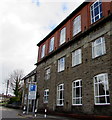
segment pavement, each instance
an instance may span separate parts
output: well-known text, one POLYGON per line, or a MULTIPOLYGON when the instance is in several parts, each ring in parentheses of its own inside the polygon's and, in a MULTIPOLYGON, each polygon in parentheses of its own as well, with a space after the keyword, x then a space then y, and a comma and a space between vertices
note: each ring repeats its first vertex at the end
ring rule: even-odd
POLYGON ((112 120, 112 116, 104 116, 90 115, 83 115, 71 114, 59 113, 52 115, 49 114, 45 116, 45 114, 36 114, 36 118, 34 115, 34 114, 29 113, 28 115, 26 114, 22 114, 22 113, 19 115, 27 118, 39 119, 46 120, 46 119, 49 120, 54 120, 52 119, 57 120, 112 120))
POLYGON ((4 107, 0 107, 0 113, 2 112, 2 114, 0 114, 0 117, 1 115, 0 119, 2 117, 2 120, 30 120, 28 119, 33 120, 112 120, 112 116, 104 116, 88 115, 81 115, 75 114, 59 113, 47 113, 47 115, 43 114, 41 114, 37 113, 35 118, 35 116, 33 116, 35 115, 29 112, 29 114, 23 114, 23 112, 21 110, 8 108, 4 107))
POLYGON ((36 117, 35 115, 31 113, 27 114, 26 114, 21 113, 17 115, 24 117, 22 118, 29 118, 30 119, 41 120, 39 119, 44 120, 78 120, 80 119, 71 118, 60 116, 49 115, 41 114, 36 114, 36 117))

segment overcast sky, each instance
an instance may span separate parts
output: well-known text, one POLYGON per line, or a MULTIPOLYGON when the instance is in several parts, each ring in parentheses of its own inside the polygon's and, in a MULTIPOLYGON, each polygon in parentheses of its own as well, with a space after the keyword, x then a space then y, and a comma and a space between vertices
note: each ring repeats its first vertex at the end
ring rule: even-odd
POLYGON ((77 0, 79 1, 73 0, 1 0, 0 3, 0 93, 5 92, 6 88, 5 89, 6 84, 6 80, 8 79, 10 73, 17 69, 21 69, 23 70, 25 75, 32 71, 36 66, 34 65, 37 61, 38 47, 35 45, 40 41, 51 31, 63 20, 75 9, 85 0, 77 0), (1 89, 3 86, 3 90, 1 89))

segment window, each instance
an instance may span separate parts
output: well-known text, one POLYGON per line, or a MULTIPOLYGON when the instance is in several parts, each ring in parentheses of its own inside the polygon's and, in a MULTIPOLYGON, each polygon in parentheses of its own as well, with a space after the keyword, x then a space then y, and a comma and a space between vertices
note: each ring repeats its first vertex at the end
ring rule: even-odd
POLYGON ((34 82, 35 80, 35 76, 32 76, 31 78, 31 82, 34 82))
POLYGON ((72 85, 72 104, 75 105, 82 105, 82 80, 77 80, 73 82, 72 85))
POLYGON ((90 8, 91 14, 91 23, 93 23, 100 19, 102 16, 102 4, 101 0, 98 0, 92 4, 90 8))
POLYGON ((44 90, 44 103, 48 103, 49 91, 49 89, 45 89, 47 90, 44 90))
POLYGON ((61 84, 57 86, 57 105, 59 106, 63 106, 64 104, 64 84, 61 84))
POLYGON ((94 79, 94 94, 95 104, 97 105, 110 104, 109 91, 108 78, 108 74, 106 73, 102 74, 100 74, 95 76, 94 79))
POLYGON ((41 57, 42 59, 45 55, 45 43, 42 47, 41 52, 41 57))
POLYGON ((73 36, 74 36, 80 32, 81 30, 81 15, 77 16, 73 21, 73 36))
POLYGON ((60 72, 64 70, 65 68, 65 57, 63 57, 59 59, 58 62, 58 72, 60 72))
POLYGON ((29 78, 27 78, 25 82, 26 84, 26 88, 28 88, 29 84, 29 78))
POLYGON ((54 37, 52 37, 50 41, 49 53, 50 51, 51 53, 54 49, 54 37))
POLYGON ((66 40, 66 28, 65 27, 61 30, 60 35, 60 45, 62 45, 66 40))
POLYGON ((105 41, 104 37, 101 37, 99 38, 92 43, 92 58, 95 58, 102 55, 106 53, 105 42, 105 41))
POLYGON ((51 79, 50 78, 50 68, 47 68, 45 71, 45 80, 51 79))
POLYGON ((74 50, 76 51, 72 52, 72 66, 75 66, 82 63, 81 53, 81 49, 77 49, 79 50, 74 50))

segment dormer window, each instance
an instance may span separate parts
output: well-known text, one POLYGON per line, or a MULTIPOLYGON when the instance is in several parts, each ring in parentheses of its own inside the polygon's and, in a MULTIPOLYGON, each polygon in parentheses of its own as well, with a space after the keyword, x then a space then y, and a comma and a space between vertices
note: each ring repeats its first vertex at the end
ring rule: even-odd
POLYGON ((42 47, 41 52, 41 57, 42 59, 45 55, 45 43, 42 47))
POLYGON ((62 45, 66 40, 66 28, 64 27, 60 32, 60 43, 58 44, 62 45))
POLYGON ((73 36, 74 36, 80 32, 81 30, 81 15, 77 16, 73 21, 73 36))
POLYGON ((54 38, 53 36, 50 40, 49 52, 52 52, 54 49, 54 38))
POLYGON ((98 0, 92 4, 90 8, 91 16, 91 23, 93 23, 100 19, 100 17, 101 19, 103 15, 102 14, 102 4, 101 0, 98 0))

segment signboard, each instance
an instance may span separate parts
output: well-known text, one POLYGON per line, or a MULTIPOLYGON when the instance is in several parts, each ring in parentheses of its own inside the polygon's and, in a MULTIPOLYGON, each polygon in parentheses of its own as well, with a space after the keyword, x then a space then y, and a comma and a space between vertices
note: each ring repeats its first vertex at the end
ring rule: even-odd
POLYGON ((29 84, 29 90, 28 99, 36 99, 37 86, 38 85, 33 84, 29 84))

